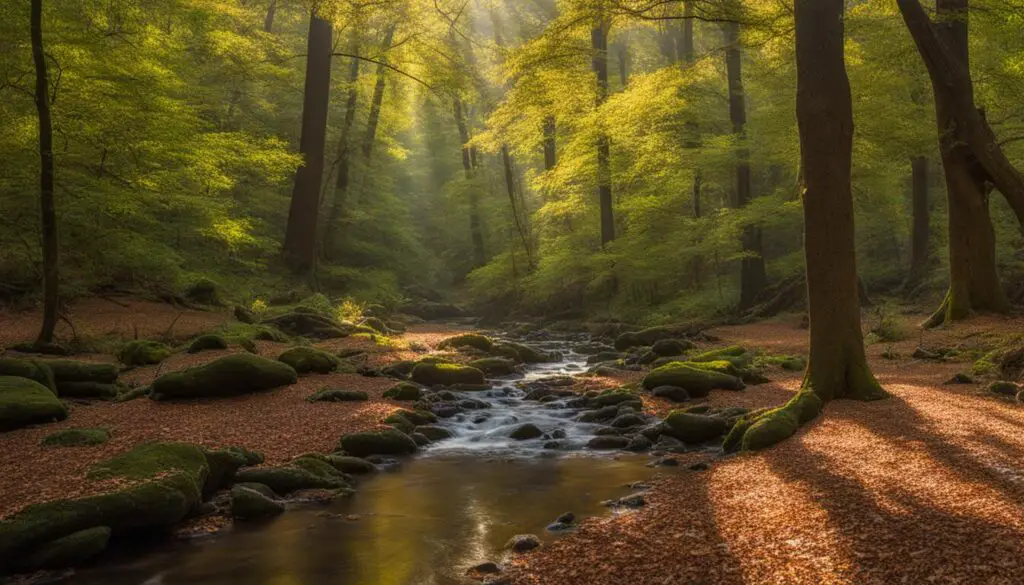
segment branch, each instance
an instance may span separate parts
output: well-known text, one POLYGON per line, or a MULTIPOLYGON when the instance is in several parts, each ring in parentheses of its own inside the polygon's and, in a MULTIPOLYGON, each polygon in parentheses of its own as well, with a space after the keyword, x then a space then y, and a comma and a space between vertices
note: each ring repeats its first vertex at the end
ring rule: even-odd
POLYGON ((391 65, 385 61, 375 59, 358 55, 342 52, 333 52, 331 56, 347 57, 361 60, 381 66, 396 72, 420 84, 429 90, 436 93, 436 90, 427 82, 411 74, 391 65))

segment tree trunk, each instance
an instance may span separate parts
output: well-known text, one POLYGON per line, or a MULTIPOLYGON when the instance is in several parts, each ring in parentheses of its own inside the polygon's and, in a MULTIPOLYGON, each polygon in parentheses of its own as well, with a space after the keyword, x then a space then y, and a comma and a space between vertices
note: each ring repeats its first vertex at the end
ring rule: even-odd
POLYGON ((284 246, 285 263, 295 272, 308 272, 314 270, 316 261, 318 216, 323 169, 330 88, 332 41, 332 23, 320 18, 314 10, 311 14, 308 43, 300 150, 305 163, 297 171, 293 191, 284 246))
MULTIPOLYGON (((597 178, 601 223, 601 242, 603 246, 615 239, 615 229, 614 222, 610 164, 610 140, 606 133, 601 132, 597 140, 597 178)), ((608 81, 608 54, 607 39, 609 26, 606 21, 600 20, 592 30, 592 47, 593 51, 592 66, 595 73, 597 84, 596 106, 600 107, 606 100, 609 88, 608 81)))
POLYGON ((515 226, 527 257, 529 268, 532 270, 534 266, 533 256, 529 239, 524 220, 521 216, 521 212, 517 201, 514 177, 514 165, 507 144, 502 144, 501 149, 501 153, 504 169, 505 182, 515 226))
POLYGON ((844 61, 844 0, 797 0, 795 6, 797 74, 797 112, 804 182, 805 247, 810 327, 810 354, 803 386, 823 401, 835 398, 874 399, 884 394, 867 365, 861 329, 855 247, 853 202, 851 183, 853 120, 850 89, 844 61))
POLYGON ((268 6, 263 28, 264 32, 271 33, 273 32, 273 26, 276 13, 278 0, 271 0, 268 6))
POLYGON ((380 115, 386 82, 387 64, 387 58, 386 53, 391 47, 397 25, 391 24, 386 32, 381 51, 385 54, 380 57, 376 72, 376 82, 368 120, 366 137, 363 144, 362 155, 368 162, 372 154, 380 115))
POLYGON ((950 287, 942 305, 924 324, 928 327, 966 318, 975 310, 1004 313, 1010 309, 999 280, 995 251, 995 237, 988 206, 988 175, 981 169, 960 123, 957 101, 969 101, 973 111, 973 90, 969 74, 967 0, 938 0, 936 6, 943 21, 936 27, 928 26, 942 50, 942 55, 956 70, 962 70, 961 87, 954 89, 933 77, 939 143, 947 189, 949 245, 950 287))
POLYGON ((470 136, 465 117, 463 103, 458 99, 454 99, 454 114, 460 138, 463 167, 469 190, 468 194, 470 229, 474 268, 483 266, 486 262, 479 207, 479 195, 475 181, 475 154, 469 144, 470 136))
MULTIPOLYGON (((739 29, 738 23, 733 22, 724 24, 726 46, 726 56, 730 117, 734 133, 737 137, 738 144, 737 152, 735 208, 739 209, 747 205, 752 198, 751 173, 749 158, 749 150, 746 143, 746 118, 744 89, 742 82, 742 66, 739 29)), ((742 249, 745 255, 741 261, 740 298, 739 309, 745 310, 753 306, 757 301, 765 287, 767 279, 761 244, 761 229, 755 225, 744 226, 741 238, 742 249)))
POLYGON ((32 0, 30 10, 30 35, 36 80, 35 87, 35 100, 38 114, 39 128, 40 174, 40 202, 44 273, 44 305, 43 320, 37 343, 52 343, 58 318, 59 302, 59 246, 54 196, 54 160, 52 144, 52 124, 50 108, 50 95, 42 33, 42 0, 32 0))
POLYGON ((557 153, 556 146, 557 128, 555 116, 550 115, 544 118, 543 135, 544 163, 544 167, 547 172, 553 170, 557 163, 557 153))
POLYGON ((933 25, 918 0, 897 0, 903 19, 911 33, 930 75, 938 106, 940 94, 950 125, 940 128, 940 132, 955 134, 956 149, 964 151, 962 155, 970 164, 972 174, 995 185, 1005 198, 1015 213, 1019 222, 1024 226, 1024 178, 1008 160, 981 111, 975 106, 967 56, 966 41, 968 17, 968 0, 936 0, 937 12, 945 16, 945 22, 938 26, 933 25))
MULTIPOLYGON (((353 129, 358 100, 358 82, 360 71, 360 59, 353 57, 349 74, 345 116, 340 132, 337 160, 337 175, 334 195, 326 228, 325 241, 326 257, 331 260, 337 249, 341 218, 347 196, 350 181, 351 155, 351 134, 353 129)), ((358 36, 352 42, 352 55, 359 55, 358 36)))
POLYGON ((682 62, 688 65, 692 64, 695 59, 694 36, 694 11, 693 0, 685 0, 683 4, 682 37, 679 49, 682 62))
POLYGON ((616 45, 617 63, 621 88, 625 88, 628 84, 630 64, 630 58, 628 46, 624 38, 616 45))
MULTIPOLYGON (((691 67, 695 61, 694 36, 694 9, 692 0, 686 0, 683 5, 682 35, 680 45, 680 60, 684 67, 691 67)), ((691 193, 693 208, 693 214, 695 218, 701 217, 701 194, 702 178, 700 169, 695 167, 691 193)), ((698 149, 701 143, 699 126, 696 120, 687 120, 685 127, 684 146, 688 149, 698 149)))
POLYGON ((911 260, 910 272, 907 282, 906 290, 910 290, 918 285, 924 277, 927 271, 930 258, 929 242, 930 230, 930 219, 928 175, 928 161, 926 157, 919 156, 912 159, 911 163, 912 171, 912 217, 911 260))

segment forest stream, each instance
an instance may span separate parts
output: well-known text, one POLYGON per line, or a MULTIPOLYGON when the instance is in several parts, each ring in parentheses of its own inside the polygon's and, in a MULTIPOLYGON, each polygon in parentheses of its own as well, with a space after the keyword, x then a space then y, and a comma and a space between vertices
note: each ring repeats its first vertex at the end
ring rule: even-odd
POLYGON ((238 525, 217 535, 136 551, 125 550, 98 566, 78 572, 72 583, 114 585, 245 584, 285 585, 340 583, 354 585, 459 584, 469 582, 466 570, 488 560, 503 564, 505 543, 516 534, 535 534, 545 543, 567 532, 547 529, 562 515, 572 511, 577 522, 588 516, 621 513, 603 503, 638 491, 630 487, 651 477, 656 471, 646 465, 650 456, 582 450, 600 424, 576 422, 571 395, 547 402, 525 400, 526 386, 585 371, 587 356, 572 351, 573 343, 566 339, 535 343, 538 347, 561 354, 559 362, 527 365, 523 373, 489 380, 492 390, 460 393, 460 399, 484 401, 491 406, 458 414, 442 422, 456 437, 432 444, 414 458, 402 461, 397 467, 362 480, 354 495, 325 507, 300 507, 266 523, 238 525), (529 422, 545 431, 545 436, 519 441, 509 438, 511 431, 529 422))

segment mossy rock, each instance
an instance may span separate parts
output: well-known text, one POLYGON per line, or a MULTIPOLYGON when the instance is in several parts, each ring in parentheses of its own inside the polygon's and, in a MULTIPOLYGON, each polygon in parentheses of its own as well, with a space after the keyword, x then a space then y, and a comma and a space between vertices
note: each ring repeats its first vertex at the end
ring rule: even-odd
POLYGON ((342 389, 328 388, 322 388, 305 399, 309 402, 346 402, 367 401, 369 397, 367 392, 342 389))
POLYGON ((494 345, 490 351, 492 355, 508 358, 523 363, 543 363, 553 361, 555 357, 550 354, 541 351, 528 345, 514 342, 503 342, 494 345))
POLYGON ((377 467, 372 463, 364 459, 352 456, 338 455, 329 455, 325 458, 334 468, 343 473, 355 475, 360 475, 371 474, 377 472, 377 467))
POLYGON ((414 411, 410 410, 396 410, 387 416, 382 422, 392 426, 397 429, 406 434, 410 434, 414 432, 414 427, 437 422, 437 417, 431 412, 419 410, 414 411))
POLYGON ((411 375, 413 381, 426 386, 442 385, 447 386, 458 384, 485 384, 485 375, 481 370, 471 367, 445 363, 430 364, 426 363, 419 363, 413 369, 411 375))
POLYGON ((989 392, 998 395, 1011 397, 1015 397, 1021 389, 1017 384, 1007 381, 996 381, 989 384, 985 389, 989 392))
POLYGON ((360 325, 371 329, 376 332, 387 335, 393 333, 393 329, 386 324, 381 318, 375 317, 368 317, 361 322, 360 325))
POLYGON ((95 399, 112 400, 118 397, 122 388, 115 384, 109 384, 86 381, 80 382, 63 382, 58 385, 58 392, 60 396, 66 398, 95 399))
POLYGON ((275 327, 260 324, 250 338, 257 341, 267 341, 281 343, 288 343, 290 340, 288 336, 275 327))
POLYGON ((35 424, 46 423, 67 418, 68 412, 65 406, 50 389, 31 379, 11 376, 0 376, 0 431, 12 430, 35 424))
POLYGON ((241 470, 236 473, 234 479, 235 483, 260 483, 269 487, 277 494, 286 495, 295 491, 310 489, 335 489, 348 485, 340 478, 312 472, 303 465, 298 465, 294 463, 276 467, 250 468, 241 470))
POLYGON ((712 389, 740 390, 744 388, 744 384, 740 378, 685 362, 672 362, 651 371, 643 380, 643 388, 650 390, 662 386, 674 386, 682 388, 692 397, 700 397, 707 396, 712 389))
POLYGON ((57 390, 53 373, 51 369, 44 363, 35 360, 23 359, 0 358, 0 376, 11 376, 25 378, 33 380, 41 384, 49 389, 56 394, 57 390))
POLYGON ((189 346, 186 353, 193 354, 209 350, 219 350, 228 349, 228 341, 223 336, 215 334, 204 334, 194 339, 189 346))
POLYGON ((330 373, 338 369, 341 363, 340 359, 326 352, 310 347, 294 347, 279 355, 278 360, 290 366, 299 374, 314 373, 325 374, 330 373))
POLYGON ((15 563, 27 570, 52 570, 73 567, 82 563, 96 556, 107 548, 111 534, 111 528, 104 526, 98 526, 76 532, 44 544, 15 563))
POLYGON ((693 328, 689 326, 674 326, 670 325, 647 328, 639 331, 623 333, 617 337, 614 343, 615 350, 624 351, 633 347, 644 346, 651 346, 657 342, 666 339, 679 339, 688 337, 693 332, 693 328))
POLYGON ((738 368, 747 368, 752 364, 755 358, 755 354, 741 346, 736 345, 728 347, 712 350, 690 357, 686 361, 695 362, 704 362, 727 361, 731 363, 738 368))
POLYGON ((110 437, 110 432, 105 429, 68 429, 54 433, 43 438, 39 444, 50 447, 67 447, 90 446, 103 444, 109 441, 110 437))
POLYGON ((232 487, 243 487, 257 492, 271 499, 275 500, 279 497, 270 487, 260 483, 252 482, 243 482, 234 484, 232 487))
POLYGON ((136 340, 129 342, 122 347, 118 354, 118 360, 122 363, 128 366, 142 366, 158 364, 171 355, 172 351, 168 346, 160 342, 149 340, 136 340))
POLYGON ((516 362, 510 359, 498 357, 488 357, 471 361, 466 365, 483 371, 485 375, 498 376, 502 376, 516 374, 516 362))
MULTIPOLYGON (((11 568, 7 563, 19 559, 24 559, 47 544, 84 530, 100 527, 110 528, 112 536, 146 533, 152 534, 167 531, 191 513, 201 501, 204 487, 210 475, 210 465, 203 451, 198 446, 181 443, 147 443, 90 468, 85 481, 110 480, 110 486, 127 486, 119 491, 71 500, 59 500, 30 506, 12 516, 0 521, 0 573, 11 568)), ((16 568, 30 570, 37 567, 20 566, 16 568)))
POLYGON ((248 354, 237 354, 224 357, 205 365, 161 376, 152 384, 150 397, 155 400, 166 400, 233 396, 264 391, 286 385, 293 384, 297 381, 297 372, 287 364, 248 354))
POLYGON ((276 516, 284 512, 284 504, 255 490, 237 485, 230 490, 230 509, 232 517, 238 520, 259 520, 276 516))
POLYGON ((203 498, 206 499, 210 497, 216 492, 231 485, 238 470, 244 467, 262 464, 264 460, 263 454, 239 447, 230 447, 222 449, 208 450, 204 449, 203 453, 206 458, 210 470, 203 491, 203 498))
POLYGON ((711 416, 689 413, 681 411, 672 411, 664 420, 665 433, 685 443, 692 444, 701 443, 721 437, 727 430, 727 424, 723 419, 711 416))
POLYGON ((603 407, 625 403, 639 400, 638 396, 629 392, 617 390, 608 390, 593 398, 589 399, 588 404, 594 407, 603 407))
POLYGON ((398 401, 415 401, 420 399, 423 393, 423 389, 417 385, 406 382, 401 382, 390 388, 383 393, 383 397, 392 399, 398 401))
POLYGON ((428 425, 415 426, 414 432, 422 434, 431 441, 439 441, 453 437, 454 435, 451 431, 443 427, 428 425))
POLYGON ((395 429, 384 430, 347 434, 340 439, 340 446, 346 453, 358 457, 366 457, 372 455, 404 455, 414 453, 418 448, 415 442, 407 435, 395 429))
POLYGON ((256 320, 255 314, 249 308, 239 305, 235 305, 233 309, 233 316, 240 322, 246 324, 254 324, 256 320))
POLYGON ((58 386, 64 382, 93 382, 111 384, 117 381, 119 371, 116 365, 108 363, 99 363, 71 360, 48 360, 41 363, 45 365, 52 371, 54 380, 58 386))
MULTIPOLYGON (((428 364, 454 364, 455 362, 447 357, 436 355, 430 355, 422 358, 417 362, 413 362, 413 367, 419 363, 428 364)), ((410 371, 411 374, 411 368, 410 371)))
POLYGON ((115 402, 126 402, 141 398, 149 395, 150 390, 149 386, 142 386, 125 390, 115 397, 115 402))
POLYGON ((408 378, 417 363, 416 361, 408 360, 403 360, 387 365, 380 370, 382 375, 401 379, 408 378))
POLYGON ((485 352, 490 352, 494 344, 492 340, 486 336, 480 334, 468 333, 447 338, 441 341, 437 347, 440 349, 456 349, 467 346, 485 352))
POLYGON ((696 346, 692 341, 676 339, 662 339, 655 342, 651 347, 651 351, 655 354, 662 357, 683 355, 681 354, 692 349, 696 346))
POLYGON ((184 296, 189 300, 201 304, 216 306, 222 305, 222 301, 219 293, 220 287, 218 283, 208 278, 202 277, 190 283, 185 289, 184 296))
POLYGON ((296 309, 292 312, 276 316, 263 321, 263 324, 273 326, 288 335, 299 337, 305 337, 317 339, 329 339, 346 337, 355 331, 353 326, 346 326, 331 318, 314 312, 309 312, 296 309))

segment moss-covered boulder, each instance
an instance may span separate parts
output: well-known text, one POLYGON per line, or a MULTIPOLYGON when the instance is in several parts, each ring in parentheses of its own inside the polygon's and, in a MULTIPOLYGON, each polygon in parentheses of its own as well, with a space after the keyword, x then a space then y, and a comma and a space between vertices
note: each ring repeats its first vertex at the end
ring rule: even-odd
POLYGON ((406 382, 400 382, 387 390, 383 393, 383 397, 392 399, 398 401, 415 401, 420 399, 423 394, 423 390, 420 386, 406 382))
POLYGON ((114 400, 122 392, 122 388, 116 384, 108 384, 96 382, 84 381, 80 382, 64 382, 60 384, 59 389, 61 397, 66 398, 114 400))
POLYGON ((514 342, 502 342, 494 345, 490 351, 492 355, 506 358, 523 363, 543 363, 556 360, 556 356, 542 351, 528 345, 514 342))
POLYGON ((305 337, 317 339, 329 339, 346 337, 354 332, 354 326, 347 326, 327 316, 311 312, 297 310, 292 312, 276 316, 263 321, 263 324, 272 326, 288 335, 296 337, 305 337))
POLYGON ((490 352, 494 344, 492 340, 486 336, 480 334, 468 333, 447 338, 441 341, 438 345, 438 349, 457 349, 463 347, 471 347, 480 351, 486 352, 490 352))
POLYGON ((205 365, 177 372, 169 373, 155 380, 151 387, 150 397, 155 400, 166 400, 233 396, 264 391, 297 382, 297 372, 290 365, 248 354, 238 354, 224 357, 205 365))
MULTIPOLYGON (((344 487, 348 484, 337 475, 325 473, 319 468, 310 469, 302 462, 294 461, 290 464, 274 467, 247 468, 237 472, 234 479, 235 483, 260 483, 269 487, 277 494, 286 495, 295 491, 310 489, 332 489, 344 487)), ((310 463, 308 467, 314 466, 310 463)))
POLYGON ((142 366, 158 364, 171 355, 172 351, 171 348, 161 342, 149 340, 135 340, 127 343, 122 347, 118 354, 118 360, 122 363, 128 366, 142 366))
POLYGON ((414 432, 419 433, 426 437, 431 441, 439 441, 453 437, 454 435, 451 431, 443 427, 428 425, 415 426, 414 432))
POLYGON ((488 357, 469 362, 468 366, 481 370, 487 375, 496 376, 502 376, 516 373, 516 362, 510 359, 499 357, 488 357))
POLYGON ((692 444, 706 442, 720 437, 728 430, 726 420, 716 417, 679 411, 672 411, 664 420, 664 433, 686 443, 692 444))
POLYGON ((218 306, 222 304, 219 284, 211 279, 204 277, 200 277, 186 286, 184 293, 185 298, 193 302, 206 305, 218 306))
POLYGON ((633 402, 640 400, 638 396, 629 392, 621 390, 608 390, 588 400, 589 405, 596 408, 622 404, 622 403, 633 402))
POLYGON ((392 426, 397 429, 406 434, 410 434, 414 432, 414 427, 421 425, 425 425, 437 422, 437 416, 430 412, 423 410, 403 410, 397 410, 388 415, 382 422, 392 426))
POLYGON ((748 368, 753 362, 756 357, 754 353, 742 346, 735 345, 722 348, 716 349, 701 353, 688 358, 687 361, 694 362, 706 362, 727 361, 739 368, 748 368))
POLYGON ((695 344, 689 340, 671 339, 660 339, 651 346, 651 351, 658 356, 677 356, 694 348, 695 344))
POLYGON ((209 350, 220 350, 229 348, 227 339, 220 335, 214 334, 204 334, 194 339, 190 344, 186 353, 193 354, 209 350))
POLYGON ((651 371, 643 380, 644 389, 652 390, 660 386, 673 386, 683 388, 692 397, 700 397, 707 396, 712 389, 720 389, 739 390, 744 388, 744 384, 740 378, 728 374, 697 366, 693 363, 683 362, 672 362, 651 371))
POLYGON ((0 376, 0 431, 14 430, 28 425, 45 423, 65 419, 68 414, 67 409, 52 391, 38 382, 25 378, 9 376, 0 376))
POLYGON ((343 389, 329 388, 324 388, 312 394, 306 400, 309 402, 344 402, 367 401, 369 397, 367 392, 343 389))
POLYGON ((43 385, 55 393, 57 393, 57 389, 53 373, 49 366, 44 363, 35 360, 25 359, 0 358, 0 376, 11 376, 25 378, 33 380, 43 385))
POLYGON ((89 362, 73 360, 48 360, 39 362, 46 365, 52 372, 59 393, 61 384, 68 382, 92 382, 108 384, 116 383, 119 373, 118 367, 114 364, 89 362))
POLYGON ((448 386, 459 384, 483 384, 486 380, 483 372, 476 368, 454 364, 442 363, 433 364, 425 363, 418 363, 411 372, 411 379, 415 382, 427 386, 441 385, 448 386))
POLYGON ((337 370, 341 364, 341 360, 335 356, 323 351, 309 347, 294 347, 279 355, 278 360, 290 366, 299 374, 313 373, 326 374, 337 370))
POLYGON ((105 429, 66 429, 49 435, 43 438, 39 444, 50 447, 67 447, 90 446, 98 445, 106 443, 110 438, 110 432, 105 429))
POLYGON ((26 557, 16 561, 15 566, 28 570, 46 569, 51 570, 72 567, 80 564, 97 555, 106 549, 110 539, 111 529, 105 526, 98 526, 76 532, 42 545, 38 550, 33 551, 26 557))
POLYGON ((374 464, 364 459, 357 457, 341 455, 328 455, 326 458, 334 468, 343 473, 355 475, 361 475, 374 473, 378 470, 374 464))
POLYGON ((994 394, 1011 397, 1015 397, 1021 389, 1017 384, 1007 381, 994 381, 987 386, 986 390, 994 394))
POLYGON ((633 347, 644 346, 651 346, 657 342, 666 339, 684 339, 694 333, 694 329, 692 326, 680 325, 663 326, 653 327, 633 332, 626 332, 619 335, 614 342, 614 348, 622 352, 633 347))
POLYGON ((372 455, 402 455, 414 453, 418 448, 415 442, 407 435, 397 430, 389 429, 384 430, 347 434, 340 439, 340 447, 348 454, 358 457, 366 457, 372 455))
POLYGON ((232 487, 230 494, 230 509, 232 517, 238 520, 257 520, 269 518, 281 514, 284 510, 284 504, 258 491, 237 485, 232 487))

